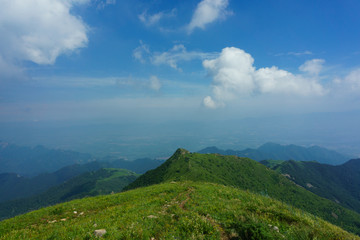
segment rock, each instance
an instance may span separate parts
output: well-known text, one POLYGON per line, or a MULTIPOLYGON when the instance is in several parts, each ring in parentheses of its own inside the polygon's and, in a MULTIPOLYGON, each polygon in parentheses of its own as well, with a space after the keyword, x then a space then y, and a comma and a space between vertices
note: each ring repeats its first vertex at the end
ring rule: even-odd
POLYGON ((104 229, 99 229, 94 231, 94 235, 97 237, 101 237, 106 234, 106 230, 104 229))
POLYGON ((152 215, 150 215, 146 217, 150 218, 157 218, 159 217, 152 215))
POLYGON ((274 226, 273 229, 274 231, 279 232, 279 228, 276 226, 274 226))

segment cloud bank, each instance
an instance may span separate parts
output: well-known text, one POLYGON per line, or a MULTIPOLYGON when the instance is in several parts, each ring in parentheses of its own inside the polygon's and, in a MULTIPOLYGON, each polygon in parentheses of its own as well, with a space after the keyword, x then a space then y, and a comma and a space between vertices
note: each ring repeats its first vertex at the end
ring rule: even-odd
MULTIPOLYGON (((233 47, 229 47, 223 49, 219 57, 211 60, 203 60, 203 67, 210 73, 213 78, 212 87, 213 95, 205 97, 203 102, 206 107, 213 108, 224 105, 227 101, 246 96, 258 94, 275 94, 307 96, 313 95, 322 96, 326 91, 316 78, 293 74, 287 71, 279 69, 276 66, 256 69, 254 65, 254 60, 251 55, 240 49, 233 47)), ((319 74, 323 60, 316 59, 307 62, 300 68, 304 71, 313 74, 319 74)))
POLYGON ((86 0, 0 0, 0 57, 10 65, 23 61, 30 61, 39 64, 53 64, 59 55, 72 52, 79 48, 85 47, 88 42, 87 32, 88 28, 81 18, 73 15, 70 10, 74 5, 89 2, 86 0))
POLYGON ((228 0, 202 0, 197 6, 193 15, 191 21, 187 27, 187 30, 189 34, 193 32, 195 28, 205 29, 206 25, 207 25, 217 20, 226 18, 230 13, 230 12, 226 10, 228 6, 228 0))

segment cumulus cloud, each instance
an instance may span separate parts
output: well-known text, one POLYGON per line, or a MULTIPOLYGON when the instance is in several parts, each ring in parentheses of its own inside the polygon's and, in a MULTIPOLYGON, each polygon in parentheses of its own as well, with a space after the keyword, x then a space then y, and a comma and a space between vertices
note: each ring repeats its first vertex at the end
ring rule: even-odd
POLYGON ((179 61, 180 62, 189 61, 196 59, 198 59, 202 60, 212 58, 218 55, 218 53, 207 53, 196 51, 187 51, 184 45, 180 44, 178 44, 168 51, 164 52, 157 52, 153 54, 152 53, 151 62, 156 65, 160 65, 164 64, 169 66, 180 71, 183 71, 178 66, 179 61))
POLYGON ((76 4, 83 4, 89 2, 88 0, 29 0, 25 1, 21 0, 0 0, 0 37, 0 56, 10 64, 23 61, 31 61, 37 64, 53 64, 59 55, 72 52, 87 45, 88 39, 87 34, 88 28, 81 18, 73 15, 70 10, 76 4))
POLYGON ((168 12, 164 11, 153 14, 152 15, 147 13, 147 11, 144 11, 142 14, 138 15, 138 17, 142 23, 143 23, 147 26, 152 26, 158 24, 162 19, 176 16, 176 9, 172 9, 172 10, 168 12))
POLYGON ((219 19, 223 19, 227 17, 226 16, 232 13, 226 10, 228 6, 228 0, 202 0, 197 6, 197 7, 187 28, 188 33, 191 33, 195 28, 205 29, 206 25, 207 25, 219 19))
POLYGON ((322 95, 326 92, 322 85, 318 82, 316 78, 307 78, 302 75, 296 75, 284 70, 279 69, 275 67, 255 69, 254 64, 254 60, 251 55, 240 49, 232 47, 223 49, 219 57, 209 60, 204 60, 203 65, 213 77, 212 89, 213 87, 213 97, 207 96, 204 100, 204 105, 208 107, 213 108, 220 106, 225 102, 243 96, 247 96, 257 94, 286 94, 306 96, 313 95, 322 95))
POLYGON ((321 59, 312 59, 307 61, 302 65, 299 68, 299 70, 310 74, 313 75, 318 75, 321 71, 325 62, 325 60, 321 59))
POLYGON ((207 96, 203 99, 203 103, 205 107, 209 108, 214 109, 218 107, 218 104, 213 100, 211 96, 207 96))

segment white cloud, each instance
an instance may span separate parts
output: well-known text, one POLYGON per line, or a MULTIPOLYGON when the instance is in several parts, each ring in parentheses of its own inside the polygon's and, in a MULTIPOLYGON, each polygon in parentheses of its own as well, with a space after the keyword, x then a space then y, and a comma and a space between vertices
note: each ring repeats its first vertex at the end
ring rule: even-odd
POLYGON ((9 62, 4 60, 0 54, 0 82, 3 80, 8 80, 23 79, 25 76, 22 69, 14 65, 9 62))
POLYGON ((176 9, 172 9, 172 10, 168 12, 164 11, 156 13, 152 15, 147 13, 147 11, 144 11, 142 14, 138 15, 139 18, 141 22, 145 24, 147 26, 152 26, 158 24, 162 19, 176 16, 176 9))
POLYGON ((207 96, 203 99, 203 103, 205 107, 209 108, 214 109, 218 107, 217 103, 213 100, 211 96, 207 96))
POLYGON ((311 51, 308 50, 301 52, 295 52, 279 53, 274 56, 281 56, 286 55, 299 56, 308 55, 312 55, 313 53, 311 51))
POLYGON ((40 64, 53 64, 58 56, 65 53, 70 53, 87 45, 88 39, 87 34, 88 28, 84 22, 78 17, 71 14, 70 10, 74 4, 83 4, 89 2, 89 0, 29 0, 25 1, 21 0, 0 0, 0 37, 0 56, 10 64, 13 62, 20 62, 25 60, 40 64))
POLYGON ((197 7, 192 17, 191 21, 187 27, 188 33, 191 33, 194 29, 198 28, 205 29, 205 26, 219 19, 223 19, 228 15, 231 13, 225 10, 228 6, 228 0, 202 0, 197 6, 197 7))
POLYGON ((211 58, 215 57, 219 54, 217 53, 207 53, 195 51, 187 51, 184 45, 180 44, 179 45, 175 45, 173 48, 168 51, 164 52, 157 52, 153 54, 152 53, 151 62, 156 65, 160 65, 164 64, 169 66, 180 71, 183 71, 178 66, 179 61, 180 62, 189 61, 196 59, 198 59, 202 60, 211 58))
POLYGON ((143 43, 144 42, 140 41, 140 46, 133 50, 133 56, 134 58, 142 63, 145 63, 146 61, 146 57, 147 59, 150 53, 150 50, 148 45, 143 43))
POLYGON ((203 65, 211 74, 213 77, 212 89, 213 87, 213 98, 208 96, 204 100, 204 105, 212 108, 219 106, 225 102, 243 96, 247 96, 255 94, 278 94, 307 96, 312 95, 323 95, 325 91, 321 84, 314 78, 307 78, 301 75, 296 75, 284 70, 279 69, 276 67, 256 69, 253 64, 254 60, 251 55, 240 49, 232 47, 223 49, 219 57, 211 60, 204 60, 203 65))
POLYGON ((321 71, 325 62, 325 60, 321 59, 312 59, 307 61, 302 65, 299 68, 299 70, 310 74, 313 75, 318 75, 321 71))
POLYGON ((150 89, 157 91, 159 91, 162 85, 159 79, 155 76, 151 76, 150 79, 150 81, 149 85, 150 89))
MULTIPOLYGON (((106 0, 100 1, 102 0, 95 0, 100 3, 97 4, 97 9, 103 9, 108 5, 114 5, 116 4, 116 0, 106 0)), ((85 1, 87 0, 83 0, 85 1)))
POLYGON ((343 93, 346 92, 344 93, 351 91, 355 91, 356 93, 360 91, 360 68, 359 68, 352 71, 342 79, 340 78, 336 78, 334 81, 335 85, 335 89, 343 93))
MULTIPOLYGON (((161 81, 156 76, 152 76, 149 78, 135 78, 131 76, 125 77, 105 77, 101 78, 83 77, 70 77, 35 77, 32 79, 34 85, 50 87, 82 88, 80 89, 89 88, 112 88, 116 87, 121 88, 129 88, 137 90, 149 90, 158 91, 161 89, 162 85, 161 81)), ((1 66, 1 60, 0 62, 0 68, 1 66)))

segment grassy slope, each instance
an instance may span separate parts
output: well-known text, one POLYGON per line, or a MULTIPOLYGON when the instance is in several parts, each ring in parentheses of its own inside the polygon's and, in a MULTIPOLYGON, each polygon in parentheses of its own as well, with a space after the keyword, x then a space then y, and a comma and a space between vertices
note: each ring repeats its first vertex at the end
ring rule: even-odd
POLYGON ((135 180, 139 175, 128 170, 120 169, 112 169, 102 169, 82 174, 58 186, 53 187, 41 194, 32 197, 10 201, 0 204, 0 219, 8 218, 32 210, 62 202, 68 201, 89 196, 94 196, 102 194, 108 194, 112 192, 119 192, 127 185, 135 180))
POLYGON ((211 154, 190 153, 180 148, 171 158, 162 165, 156 169, 152 170, 141 176, 127 187, 124 189, 130 189, 164 182, 185 180, 196 181, 210 182, 239 187, 239 188, 251 191, 280 200, 318 216, 349 231, 360 234, 360 214, 346 209, 335 203, 326 199, 320 197, 293 183, 280 174, 251 159, 211 154))
POLYGON ((0 222, 0 239, 97 239, 92 232, 97 229, 106 229, 107 233, 102 238, 107 239, 238 239, 351 239, 360 239, 359 237, 350 234, 335 226, 302 211, 275 200, 235 188, 210 183, 190 182, 183 182, 159 184, 118 194, 81 199, 38 210, 24 215, 0 222))
POLYGON ((354 210, 360 213, 360 159, 352 160, 342 165, 334 166, 312 162, 303 162, 287 161, 273 167, 273 169, 281 173, 289 175, 291 180, 304 187, 310 191, 318 195, 331 200, 339 202, 341 205, 354 210))

